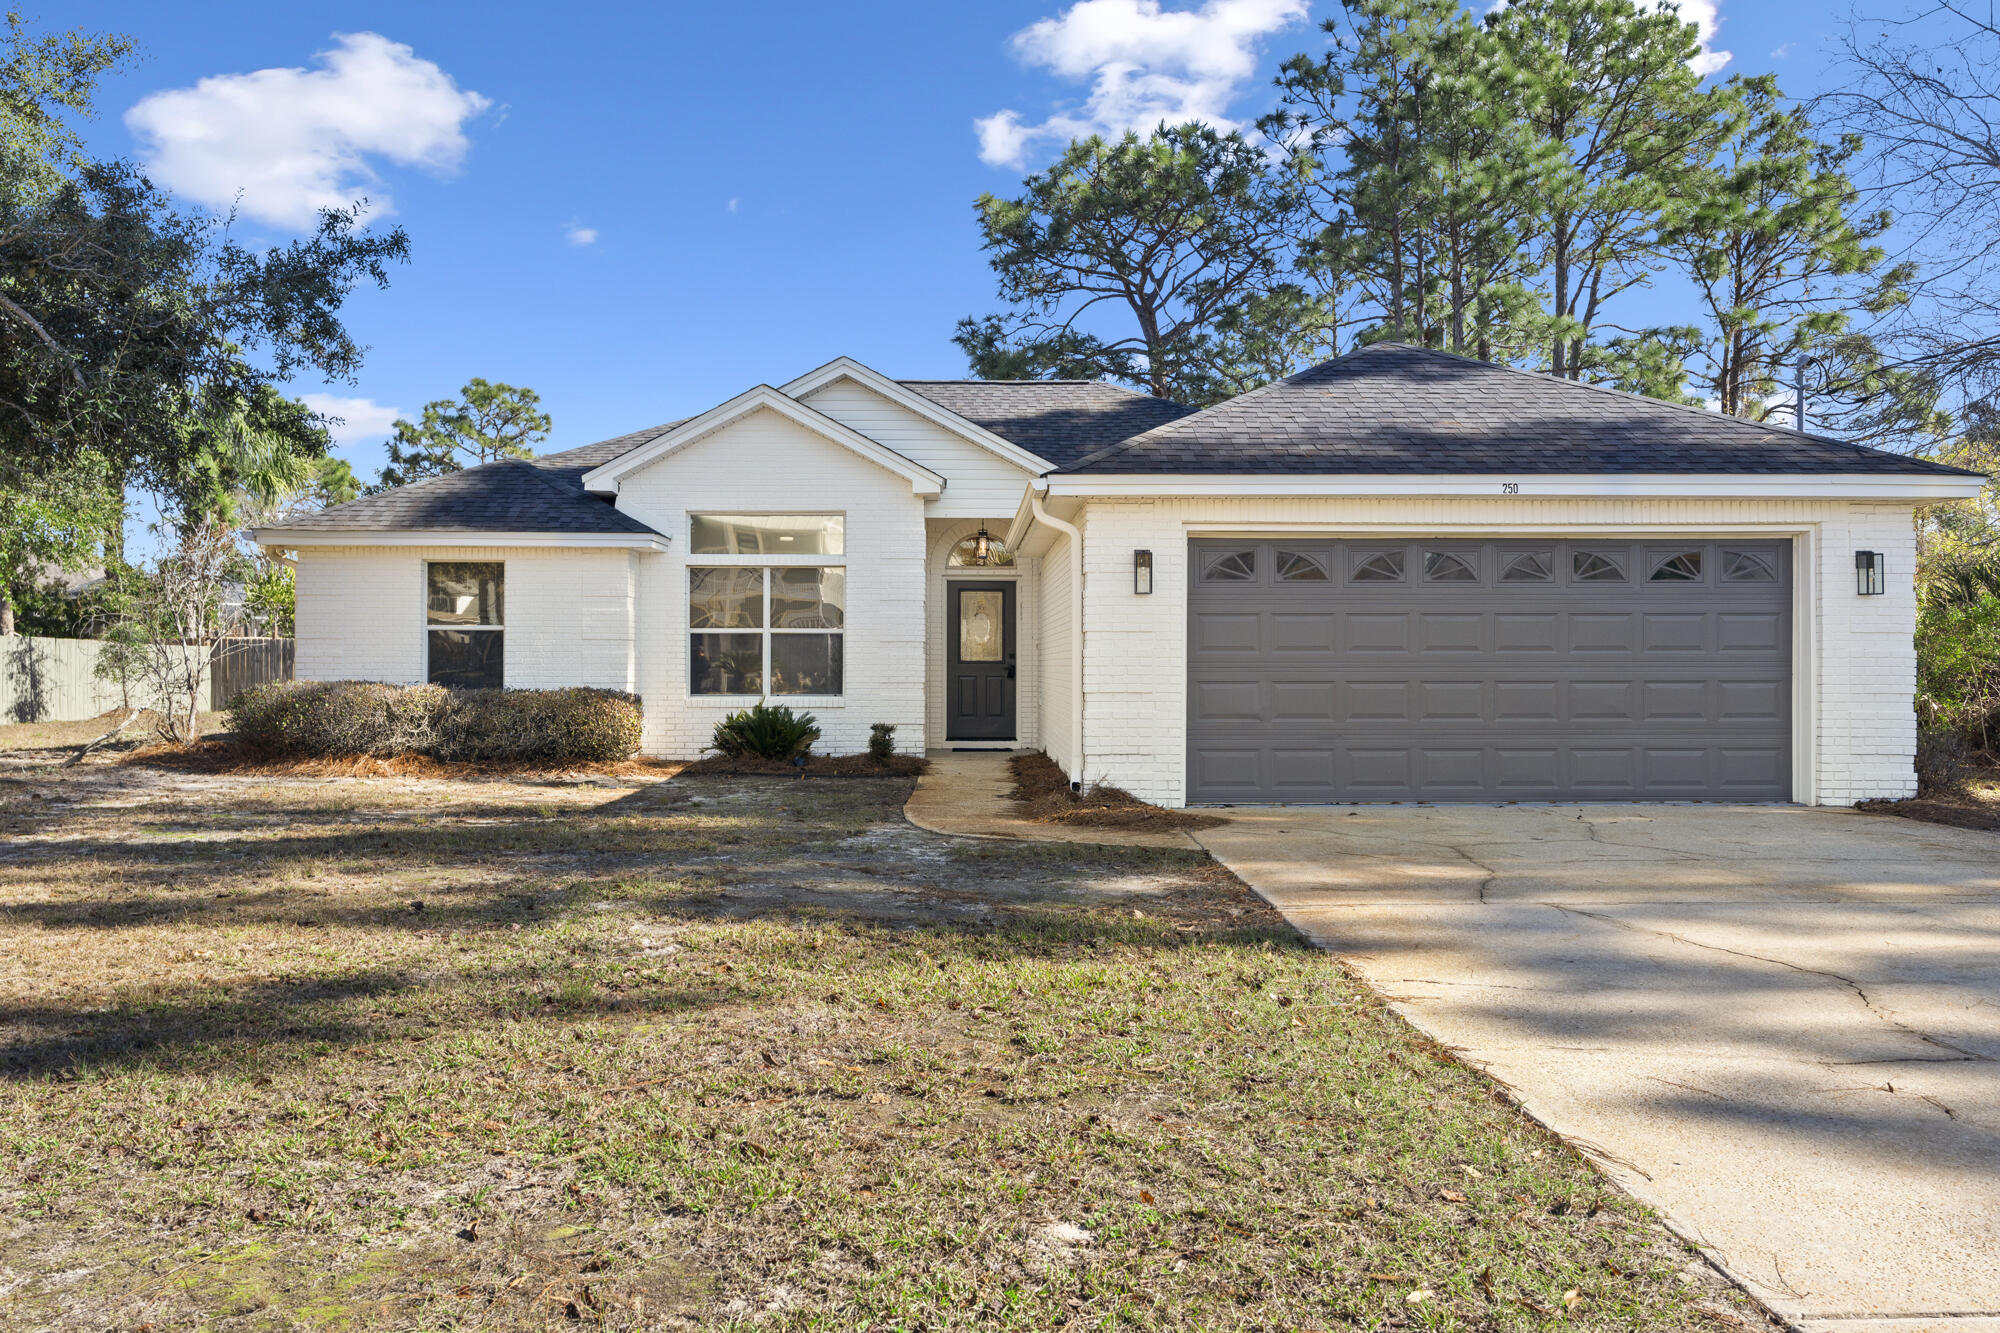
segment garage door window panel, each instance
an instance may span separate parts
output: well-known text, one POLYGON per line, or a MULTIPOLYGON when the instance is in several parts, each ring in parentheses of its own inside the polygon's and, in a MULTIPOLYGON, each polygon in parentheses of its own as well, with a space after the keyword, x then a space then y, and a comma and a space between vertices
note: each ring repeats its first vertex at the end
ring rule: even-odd
POLYGON ((1325 555, 1309 552, 1280 549, 1276 552, 1275 570, 1280 582, 1329 583, 1329 560, 1325 555))
POLYGON ((1479 581, 1476 556, 1443 551, 1427 551, 1424 556, 1424 580, 1430 583, 1475 583, 1479 581))
POLYGON ((1212 552, 1205 554, 1202 565, 1201 581, 1205 583, 1237 583, 1254 581, 1256 576, 1255 552, 1251 550, 1212 552))
POLYGON ((1372 553, 1358 552, 1350 577, 1351 582, 1401 582, 1403 578, 1405 557, 1402 551, 1380 551, 1372 553))
POLYGON ((1701 550, 1691 550, 1669 554, 1653 556, 1649 580, 1655 582, 1698 582, 1702 580, 1703 559, 1701 550))
POLYGON ((1740 583, 1767 583, 1776 581, 1775 561, 1760 553, 1748 551, 1724 549, 1722 553, 1722 577, 1725 582, 1740 583))
POLYGON ((1554 565, 1553 553, 1545 551, 1519 552, 1506 557, 1501 577, 1502 582, 1519 583, 1546 583, 1552 581, 1554 565))
POLYGON ((1622 558, 1609 552, 1582 550, 1572 552, 1571 573, 1574 581, 1589 583, 1621 583, 1626 581, 1625 565, 1622 558))

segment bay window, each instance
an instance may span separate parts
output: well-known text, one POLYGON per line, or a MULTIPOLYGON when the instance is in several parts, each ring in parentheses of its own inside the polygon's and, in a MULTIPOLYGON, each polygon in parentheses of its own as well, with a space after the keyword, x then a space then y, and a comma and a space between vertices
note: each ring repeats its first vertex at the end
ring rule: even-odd
POLYGON ((735 515, 693 515, 691 523, 689 585, 690 693, 698 695, 790 695, 837 696, 843 693, 845 602, 844 517, 839 515, 735 515))

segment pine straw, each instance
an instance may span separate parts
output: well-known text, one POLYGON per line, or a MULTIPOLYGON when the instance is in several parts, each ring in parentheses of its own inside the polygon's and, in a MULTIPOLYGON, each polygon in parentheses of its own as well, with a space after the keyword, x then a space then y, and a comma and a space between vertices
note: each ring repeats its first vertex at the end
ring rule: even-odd
POLYGON ((494 761, 448 762, 421 755, 302 758, 269 755, 231 741, 205 740, 186 745, 158 744, 144 747, 123 757, 120 762, 194 773, 297 777, 390 777, 468 779, 495 777, 615 777, 666 780, 688 767, 684 763, 637 757, 625 760, 566 764, 494 761))
POLYGON ((1865 813, 1895 816, 1968 829, 2000 832, 2000 802, 1956 801, 1920 797, 1894 801, 1878 800, 1859 802, 1855 808, 1865 813))
POLYGON ((923 775, 929 768, 929 760, 919 756, 897 754, 881 762, 865 753, 839 756, 809 755, 802 770, 791 761, 747 756, 734 757, 718 754, 711 755, 683 766, 684 776, 757 776, 853 778, 912 777, 923 775))
POLYGON ((1071 792, 1069 780, 1058 765, 1041 752, 1014 755, 1008 765, 1016 786, 1008 793, 1026 819, 1042 824, 1169 831, 1209 828, 1229 822, 1222 817, 1160 807, 1145 802, 1122 789, 1102 783, 1093 784, 1080 793, 1071 792))

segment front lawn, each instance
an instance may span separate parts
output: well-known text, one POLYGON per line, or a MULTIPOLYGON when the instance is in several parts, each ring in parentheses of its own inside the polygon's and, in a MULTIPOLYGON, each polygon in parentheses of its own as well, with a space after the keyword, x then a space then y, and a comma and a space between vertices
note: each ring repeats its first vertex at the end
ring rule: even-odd
POLYGON ((0 770, 0 1296, 12 1327, 90 1330, 666 1328, 877 1329, 1713 1329, 1765 1322, 1583 1163, 1404 1026, 1220 870, 1193 853, 946 840, 900 820, 907 781, 723 779, 567 783, 253 779, 97 764, 0 770))

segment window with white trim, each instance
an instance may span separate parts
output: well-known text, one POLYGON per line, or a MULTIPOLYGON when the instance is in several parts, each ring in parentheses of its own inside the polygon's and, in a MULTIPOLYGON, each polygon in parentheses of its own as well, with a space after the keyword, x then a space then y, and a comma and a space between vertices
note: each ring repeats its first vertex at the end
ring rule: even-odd
POLYGON ((427 679, 431 683, 457 688, 504 688, 504 563, 496 562, 433 561, 426 564, 427 679))
POLYGON ((840 696, 844 691, 844 611, 847 598, 843 515, 692 515, 689 578, 689 688, 692 695, 777 696, 840 696))

